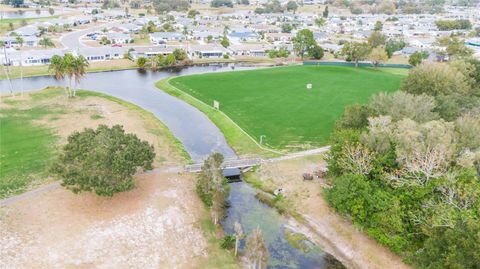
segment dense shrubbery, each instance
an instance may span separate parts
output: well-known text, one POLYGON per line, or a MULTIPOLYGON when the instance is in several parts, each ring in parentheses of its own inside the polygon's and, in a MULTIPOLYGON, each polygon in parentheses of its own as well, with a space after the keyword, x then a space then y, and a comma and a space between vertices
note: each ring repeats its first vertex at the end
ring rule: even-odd
POLYGON ((326 197, 330 204, 340 212, 351 217, 352 221, 365 229, 369 235, 416 264, 426 268, 477 268, 480 261, 479 225, 480 211, 480 97, 479 60, 454 61, 448 64, 422 64, 412 70, 402 84, 401 91, 390 94, 383 93, 373 96, 369 104, 347 107, 332 136, 332 146, 328 160, 329 172, 332 177, 332 188, 326 191, 326 197))
POLYGON ((110 128, 105 125, 100 125, 96 130, 90 129, 86 129, 81 132, 75 132, 68 137, 68 143, 64 147, 62 152, 57 162, 52 166, 52 171, 62 179, 62 185, 76 193, 84 191, 91 191, 102 196, 111 196, 116 193, 129 190, 134 187, 134 180, 132 177, 138 168, 147 169, 152 169, 152 163, 155 157, 155 153, 152 145, 145 141, 141 141, 135 134, 125 134, 121 125, 115 125, 110 128))
POLYGON ((442 31, 456 30, 465 29, 471 29, 472 25, 470 21, 468 20, 463 19, 460 19, 456 20, 437 20, 435 23, 438 29, 442 31))
POLYGON ((211 3, 211 7, 216 7, 214 8, 223 7, 228 7, 232 8, 233 6, 233 2, 230 0, 213 0, 211 3))

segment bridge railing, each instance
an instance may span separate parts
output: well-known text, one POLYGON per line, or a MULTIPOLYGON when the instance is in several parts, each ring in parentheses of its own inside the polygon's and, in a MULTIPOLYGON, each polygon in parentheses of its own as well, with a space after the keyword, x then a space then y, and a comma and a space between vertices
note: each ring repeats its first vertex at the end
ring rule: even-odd
MULTIPOLYGON (((253 166, 261 164, 264 160, 261 158, 254 158, 252 159, 235 159, 225 160, 222 164, 222 169, 237 168, 244 168, 253 166)), ((197 172, 201 171, 201 166, 202 168, 203 163, 198 163, 196 164, 188 165, 184 167, 185 172, 197 172)))

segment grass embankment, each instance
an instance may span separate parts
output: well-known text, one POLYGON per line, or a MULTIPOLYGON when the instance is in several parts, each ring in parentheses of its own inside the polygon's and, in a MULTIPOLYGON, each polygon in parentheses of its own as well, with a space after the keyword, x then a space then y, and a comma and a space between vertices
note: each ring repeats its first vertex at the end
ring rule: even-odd
MULTIPOLYGON (((122 109, 133 113, 136 121, 144 127, 144 132, 168 142, 168 145, 161 145, 167 153, 172 152, 172 156, 157 155, 156 163, 160 164, 168 160, 179 159, 186 163, 190 158, 183 146, 171 133, 166 126, 153 115, 137 106, 119 99, 99 93, 87 91, 79 91, 77 97, 69 101, 63 95, 63 90, 56 88, 51 88, 23 96, 9 97, 3 97, 0 103, 0 199, 24 192, 36 186, 52 180, 48 177, 48 169, 60 146, 62 129, 70 127, 81 128, 87 126, 96 126, 101 122, 121 124, 128 118, 109 119, 116 114, 102 115, 101 109, 97 111, 94 106, 83 105, 78 109, 78 102, 93 97, 101 98, 105 102, 110 102, 120 105, 122 109), (77 120, 84 114, 84 121, 77 120)), ((159 146, 155 145, 157 150, 159 146)))
POLYGON ((157 88, 161 89, 169 94, 178 98, 194 106, 207 115, 221 130, 229 143, 238 154, 243 156, 250 155, 259 155, 269 157, 278 155, 276 153, 263 149, 231 120, 221 112, 206 104, 192 96, 172 86, 169 82, 171 78, 167 78, 157 82, 156 84, 157 88))
POLYGON ((32 24, 30 23, 46 21, 61 17, 58 15, 54 16, 37 18, 9 18, 0 20, 0 34, 4 34, 9 31, 19 28, 23 26, 23 23, 32 24), (13 27, 10 26, 11 23, 13 27))
MULTIPOLYGON (((132 69, 136 68, 136 64, 130 60, 124 59, 116 59, 118 60, 113 60, 101 62, 92 62, 88 68, 87 67, 87 72, 91 72, 112 71, 119 70, 132 69)), ((48 65, 44 65, 40 66, 31 66, 23 67, 23 77, 29 77, 36 76, 49 75, 48 65)), ((17 66, 9 67, 10 71, 10 78, 20 78, 22 72, 21 67, 17 66)), ((4 72, 1 72, 0 79, 5 79, 7 78, 4 72)))
MULTIPOLYGON (((235 256, 231 252, 220 247, 221 241, 222 240, 218 238, 218 234, 222 234, 223 232, 219 226, 215 226, 211 220, 208 216, 210 214, 206 214, 206 217, 199 222, 200 227, 204 234, 207 240, 208 259, 203 260, 194 268, 207 268, 230 269, 237 269, 241 268, 236 260, 235 256)), ((205 210, 209 213, 208 209, 205 210)))
POLYGON ((371 95, 383 91, 394 91, 398 88, 403 77, 399 72, 405 72, 389 68, 380 69, 326 66, 292 66, 257 70, 203 74, 178 77, 167 81, 163 81, 157 85, 166 91, 187 101, 207 114, 225 134, 227 139, 233 147, 251 149, 251 146, 246 148, 245 144, 255 145, 255 143, 245 143, 237 137, 232 137, 231 133, 243 133, 232 128, 242 129, 251 137, 259 143, 261 136, 264 144, 276 150, 291 151, 326 145, 335 122, 342 114, 345 106, 355 103, 366 103, 371 95), (214 100, 220 101, 220 110, 235 122, 231 125, 227 119, 217 119, 221 113, 214 110, 211 106, 214 100), (305 89, 308 83, 313 85, 312 89, 305 89), (235 128, 236 123, 240 127, 235 128))

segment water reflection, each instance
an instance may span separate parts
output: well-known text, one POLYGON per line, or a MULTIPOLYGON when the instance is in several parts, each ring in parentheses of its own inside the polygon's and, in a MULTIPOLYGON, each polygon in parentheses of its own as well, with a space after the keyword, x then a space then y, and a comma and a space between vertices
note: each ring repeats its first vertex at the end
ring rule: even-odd
MULTIPOLYGON (((285 233, 287 232, 286 219, 274 209, 262 203, 255 197, 256 191, 254 188, 244 182, 231 183, 231 192, 228 200, 230 205, 227 216, 222 223, 226 233, 233 235, 234 231, 233 227, 236 220, 242 225, 244 233, 248 234, 254 229, 259 228, 262 230, 270 255, 268 268, 314 268, 331 269, 335 268, 339 269, 345 267, 331 255, 323 251, 312 243, 310 243, 308 251, 305 252, 290 245, 286 238, 285 233)), ((242 249, 245 243, 243 239, 240 246, 242 249)))

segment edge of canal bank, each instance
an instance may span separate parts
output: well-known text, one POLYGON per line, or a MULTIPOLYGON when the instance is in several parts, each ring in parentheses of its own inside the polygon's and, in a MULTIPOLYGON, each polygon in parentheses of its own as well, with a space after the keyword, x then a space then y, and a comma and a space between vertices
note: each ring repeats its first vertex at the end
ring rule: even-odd
POLYGON ((245 156, 253 155, 265 157, 278 157, 287 153, 268 148, 261 145, 229 117, 221 111, 211 106, 175 87, 169 83, 171 77, 156 81, 155 85, 158 89, 163 91, 170 95, 180 99, 198 109, 208 117, 221 131, 225 137, 228 143, 238 155, 245 156))

